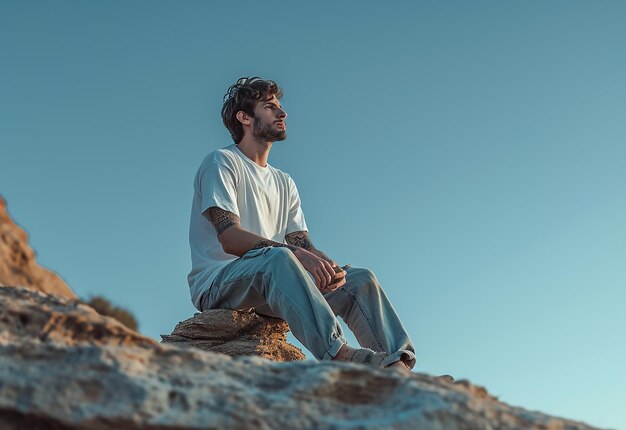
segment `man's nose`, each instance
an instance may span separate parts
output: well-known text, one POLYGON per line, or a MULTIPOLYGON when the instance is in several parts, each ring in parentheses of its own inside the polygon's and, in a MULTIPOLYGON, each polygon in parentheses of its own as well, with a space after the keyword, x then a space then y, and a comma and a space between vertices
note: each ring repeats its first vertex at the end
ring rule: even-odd
POLYGON ((279 118, 285 119, 287 117, 287 113, 284 110, 280 109, 279 108, 278 117, 279 118))

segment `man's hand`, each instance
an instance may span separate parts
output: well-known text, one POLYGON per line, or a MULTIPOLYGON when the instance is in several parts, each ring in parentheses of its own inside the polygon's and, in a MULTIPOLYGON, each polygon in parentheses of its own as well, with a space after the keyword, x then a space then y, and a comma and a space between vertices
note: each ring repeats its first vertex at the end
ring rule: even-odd
POLYGON ((343 286, 346 282, 345 278, 346 274, 345 270, 338 265, 335 261, 331 259, 325 254, 323 252, 313 248, 310 252, 328 262, 334 270, 334 274, 332 282, 323 289, 320 290, 323 292, 329 292, 339 288, 343 286))
MULTIPOLYGON (((313 268, 319 268, 320 259, 324 268, 321 275, 318 273, 319 278, 326 281, 324 283, 318 282, 315 273, 311 271, 294 251, 294 255, 299 259, 307 271, 313 275, 316 280, 316 284, 320 291, 325 292, 333 291, 338 288, 342 287, 346 282, 345 278, 346 273, 335 261, 331 259, 325 254, 314 247, 310 239, 307 231, 296 231, 285 236, 286 242, 291 245, 296 246, 306 251, 319 259, 314 261, 318 265, 313 268), (323 265, 323 262, 328 263, 323 265)), ((311 259, 310 255, 303 256, 304 259, 311 259)))
MULTIPOLYGON (((298 259, 305 269, 313 276, 316 285, 319 290, 323 292, 331 291, 345 284, 345 279, 341 280, 341 278, 339 283, 333 283, 337 275, 335 269, 329 262, 302 248, 296 248, 293 252, 295 257, 298 259), (329 285, 332 289, 328 289, 329 285)), ((343 277, 345 278, 345 271, 343 277)))
POLYGON ((335 275, 331 284, 327 285, 325 290, 320 290, 323 292, 328 292, 333 291, 343 286, 346 282, 346 276, 347 272, 342 268, 337 265, 334 261, 332 264, 335 271, 335 275))

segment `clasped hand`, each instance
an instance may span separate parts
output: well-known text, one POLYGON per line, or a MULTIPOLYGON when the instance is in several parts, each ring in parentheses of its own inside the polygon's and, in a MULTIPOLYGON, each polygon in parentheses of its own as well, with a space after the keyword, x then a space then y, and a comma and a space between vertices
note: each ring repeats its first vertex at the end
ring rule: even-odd
POLYGON ((307 271, 313 276, 317 288, 323 293, 332 291, 343 286, 346 282, 346 271, 339 267, 337 263, 333 261, 328 261, 302 248, 299 248, 293 252, 296 257, 307 271))

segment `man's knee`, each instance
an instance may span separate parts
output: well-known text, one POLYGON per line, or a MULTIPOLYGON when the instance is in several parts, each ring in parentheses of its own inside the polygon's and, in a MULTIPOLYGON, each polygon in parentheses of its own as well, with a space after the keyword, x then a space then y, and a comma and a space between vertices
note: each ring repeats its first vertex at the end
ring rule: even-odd
POLYGON ((274 247, 268 251, 267 256, 270 262, 271 262, 270 266, 272 269, 285 270, 300 270, 301 265, 291 250, 285 247, 274 247))
POLYGON ((285 247, 274 247, 267 253, 268 259, 268 263, 266 270, 272 277, 276 277, 282 279, 287 282, 289 282, 290 288, 296 288, 300 286, 307 289, 316 289, 314 280, 297 258, 292 251, 285 247))
POLYGON ((379 295, 382 293, 382 289, 375 275, 371 270, 364 268, 354 268, 348 275, 348 279, 350 283, 350 288, 355 296, 370 295, 379 295))
POLYGON ((349 278, 351 278, 360 285, 373 285, 379 287, 380 285, 374 273, 370 269, 364 268, 355 268, 348 274, 349 278))
POLYGON ((268 251, 267 255, 271 258, 277 259, 289 259, 293 256, 293 252, 289 249, 286 247, 273 247, 268 251))

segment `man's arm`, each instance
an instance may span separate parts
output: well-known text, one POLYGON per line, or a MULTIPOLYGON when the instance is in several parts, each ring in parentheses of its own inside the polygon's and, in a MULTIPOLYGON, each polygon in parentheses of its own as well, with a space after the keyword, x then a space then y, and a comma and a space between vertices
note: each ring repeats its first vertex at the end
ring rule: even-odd
MULTIPOLYGON (((250 250, 264 246, 280 246, 277 242, 273 245, 269 244, 265 245, 266 242, 274 242, 240 228, 240 218, 235 214, 216 207, 211 207, 203 214, 213 225, 217 233, 218 239, 223 248, 224 252, 241 257, 250 250)), ((295 251, 295 246, 281 244, 295 251)))
POLYGON ((277 247, 285 247, 291 250, 309 273, 314 277, 316 284, 320 290, 325 289, 328 284, 330 284, 335 274, 334 270, 330 263, 326 259, 315 254, 304 248, 288 244, 281 243, 267 239, 241 228, 239 218, 236 214, 229 212, 217 207, 210 207, 203 214, 213 225, 217 233, 218 239, 223 248, 224 252, 241 257, 251 249, 259 248, 268 246, 277 247))

